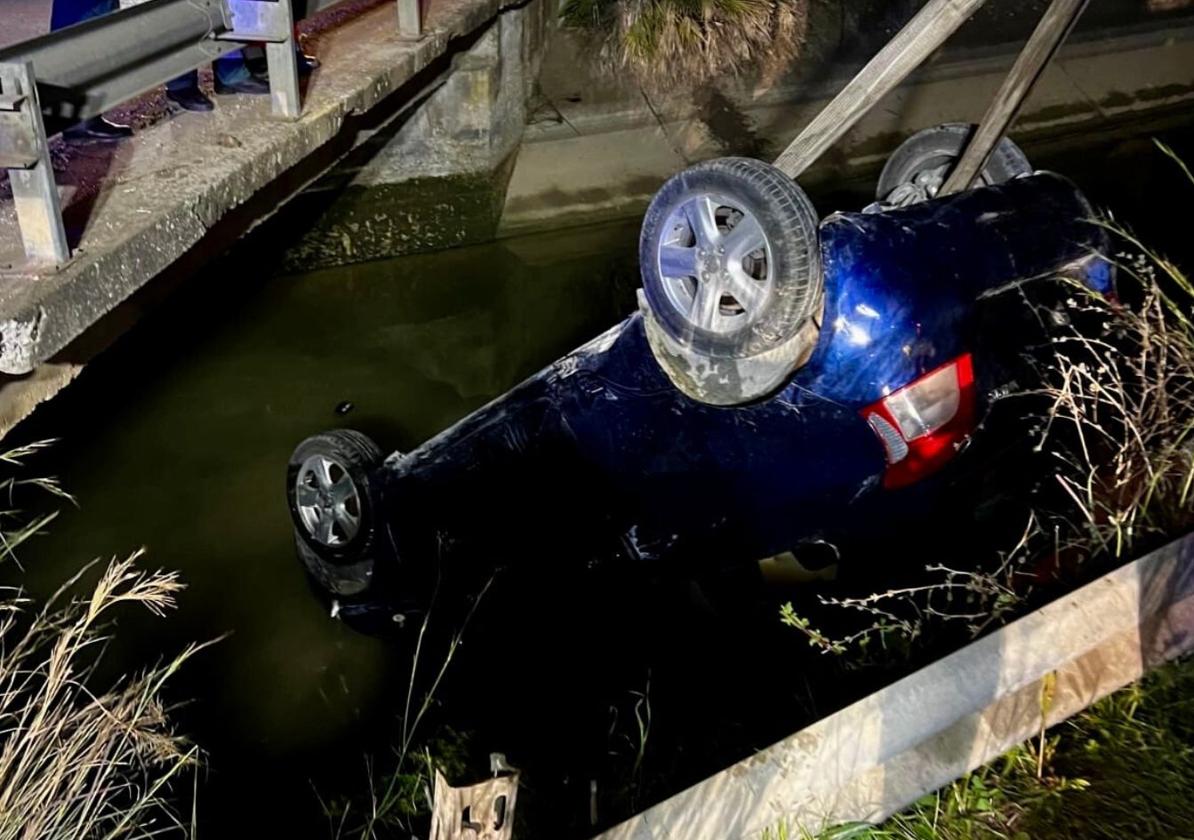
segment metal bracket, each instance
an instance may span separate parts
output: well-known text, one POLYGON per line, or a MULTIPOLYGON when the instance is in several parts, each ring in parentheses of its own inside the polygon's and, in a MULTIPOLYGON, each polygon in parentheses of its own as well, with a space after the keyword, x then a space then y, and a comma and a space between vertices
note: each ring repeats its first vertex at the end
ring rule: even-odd
POLYGON ((419 40, 423 37, 422 23, 421 0, 396 0, 399 37, 409 40, 419 40))
POLYGON ((32 262, 60 265, 68 261, 70 256, 51 159, 31 62, 0 64, 0 167, 8 170, 19 227, 26 256, 32 262))
POLYGON ((301 114, 301 101, 299 85, 292 0, 226 0, 232 23, 232 30, 218 35, 218 39, 246 43, 264 42, 270 83, 271 109, 274 116, 296 120, 301 114))
POLYGON ((218 34, 217 39, 244 42, 280 42, 293 37, 293 21, 290 2, 286 0, 226 0, 230 19, 230 31, 218 34))

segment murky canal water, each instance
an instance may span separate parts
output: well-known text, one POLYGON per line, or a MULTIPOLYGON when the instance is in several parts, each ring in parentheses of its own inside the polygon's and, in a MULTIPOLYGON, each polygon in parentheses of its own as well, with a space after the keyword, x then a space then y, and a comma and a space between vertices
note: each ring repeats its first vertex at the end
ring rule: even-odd
MULTIPOLYGON (((149 547, 149 563, 180 571, 189 585, 176 616, 164 621, 126 614, 104 666, 120 672, 193 641, 233 634, 192 662, 175 685, 175 696, 195 699, 179 712, 181 724, 210 754, 200 802, 201 836, 330 836, 312 787, 325 796, 366 791, 364 756, 392 740, 407 690, 409 661, 406 643, 366 638, 331 620, 309 591, 295 559, 282 484, 287 457, 302 437, 338 424, 361 428, 388 449, 410 448, 632 310, 637 219, 633 221, 297 276, 270 277, 261 255, 221 260, 86 371, 77 384, 19 431, 18 439, 63 438, 36 470, 57 473, 80 502, 20 555, 26 571, 4 573, 44 597, 87 560, 149 547)), ((591 780, 598 779, 603 822, 718 769, 721 762, 763 746, 849 696, 860 679, 811 656, 802 640, 779 625, 773 609, 726 613, 706 607, 684 580, 629 586, 625 580, 604 579, 568 589, 490 593, 428 720, 429 731, 468 733, 456 743, 475 777, 484 773, 486 754, 499 750, 527 771, 525 802, 540 837, 565 837, 587 830, 591 780), (668 787, 646 783, 632 798, 626 786, 640 749, 639 722, 650 717, 644 779, 656 771, 668 787)), ((1126 207, 1163 242, 1175 232, 1168 216, 1147 213, 1149 193, 1177 188, 1171 173, 1139 141, 1095 159, 1042 162, 1076 177, 1100 203, 1126 207)), ((1170 137, 1180 149, 1191 149, 1187 134, 1170 137)), ((817 197, 823 211, 844 199, 817 197)))
POLYGON ((282 487, 285 463, 297 440, 343 423, 362 429, 390 448, 410 448, 621 316, 633 304, 635 224, 623 224, 268 281, 227 259, 87 371, 62 401, 47 408, 21 437, 57 436, 64 440, 38 467, 56 471, 80 503, 21 558, 27 570, 20 578, 37 596, 49 593, 83 562, 148 546, 149 562, 180 571, 189 585, 177 615, 168 621, 130 620, 107 658, 113 667, 231 630, 235 635, 193 662, 178 686, 200 700, 188 713, 198 740, 212 753, 212 796, 216 811, 238 810, 236 821, 274 823, 314 811, 307 778, 335 754, 352 755, 357 785, 366 789, 361 758, 370 733, 389 730, 405 690, 407 665, 386 646, 328 619, 298 572, 282 487), (334 411, 347 400, 353 407, 346 417, 334 411))

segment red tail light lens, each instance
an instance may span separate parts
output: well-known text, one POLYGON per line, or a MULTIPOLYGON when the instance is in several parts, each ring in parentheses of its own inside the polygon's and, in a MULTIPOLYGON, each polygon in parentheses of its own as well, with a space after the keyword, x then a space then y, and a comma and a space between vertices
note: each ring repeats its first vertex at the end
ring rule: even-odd
POLYGON ((895 488, 909 485, 938 470, 954 456, 973 431, 976 411, 972 356, 967 353, 936 369, 862 410, 862 415, 883 444, 888 464, 884 477, 884 487, 895 488))

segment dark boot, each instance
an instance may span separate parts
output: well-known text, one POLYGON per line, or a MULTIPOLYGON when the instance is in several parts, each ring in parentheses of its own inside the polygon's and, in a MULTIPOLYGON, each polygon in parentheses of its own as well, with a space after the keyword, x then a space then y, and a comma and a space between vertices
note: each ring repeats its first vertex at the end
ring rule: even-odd
POLYGON ((214 103, 201 89, 196 87, 177 90, 167 88, 166 96, 169 101, 188 111, 197 112, 211 112, 214 108, 214 103))
POLYGON ((251 75, 246 75, 246 77, 233 83, 224 83, 217 78, 215 82, 215 91, 217 95, 236 94, 262 95, 269 94, 270 90, 268 81, 263 80, 251 75))
POLYGON ((71 142, 88 141, 99 141, 110 142, 132 137, 134 132, 130 126, 112 122, 101 116, 92 118, 65 130, 62 137, 71 142))
MULTIPOLYGON (((306 77, 321 66, 320 60, 315 56, 296 50, 297 71, 300 77, 306 77)), ((263 57, 246 58, 245 62, 251 74, 260 79, 268 81, 267 60, 263 57)))

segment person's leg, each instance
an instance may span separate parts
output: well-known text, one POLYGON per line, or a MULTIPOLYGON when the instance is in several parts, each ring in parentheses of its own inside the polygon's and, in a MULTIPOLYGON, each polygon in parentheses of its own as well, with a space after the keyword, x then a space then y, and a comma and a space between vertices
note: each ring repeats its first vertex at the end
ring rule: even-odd
MULTIPOLYGON (((267 80, 269 75, 263 47, 257 47, 256 49, 250 48, 245 49, 245 62, 249 70, 254 76, 267 80)), ((307 76, 320 67, 320 60, 313 55, 305 53, 297 28, 295 34, 295 47, 299 76, 307 76)))
POLYGON ((54 31, 96 17, 115 11, 119 8, 119 0, 53 0, 51 8, 51 15, 50 30, 54 31))
POLYGON ((168 100, 189 111, 204 112, 213 110, 214 104, 208 96, 199 88, 199 79, 197 69, 166 82, 166 95, 168 100))
POLYGON ((268 78, 267 62, 265 54, 265 48, 263 44, 250 44, 243 49, 242 54, 246 69, 253 75, 268 78))
MULTIPOLYGON (((51 32, 118 10, 119 6, 118 0, 53 0, 51 8, 51 32)), ((132 131, 130 127, 108 121, 102 117, 93 117, 63 132, 68 139, 92 139, 111 140, 132 136, 132 131)))
POLYGON ((237 50, 217 58, 213 64, 215 78, 223 85, 232 86, 244 81, 249 78, 249 73, 242 50, 237 50))
POLYGON ((227 93, 269 94, 269 84, 253 76, 249 71, 242 50, 236 50, 217 59, 213 64, 216 93, 227 93))
POLYGON ((186 93, 199 87, 198 71, 194 70, 168 81, 165 86, 167 91, 171 93, 186 93))

